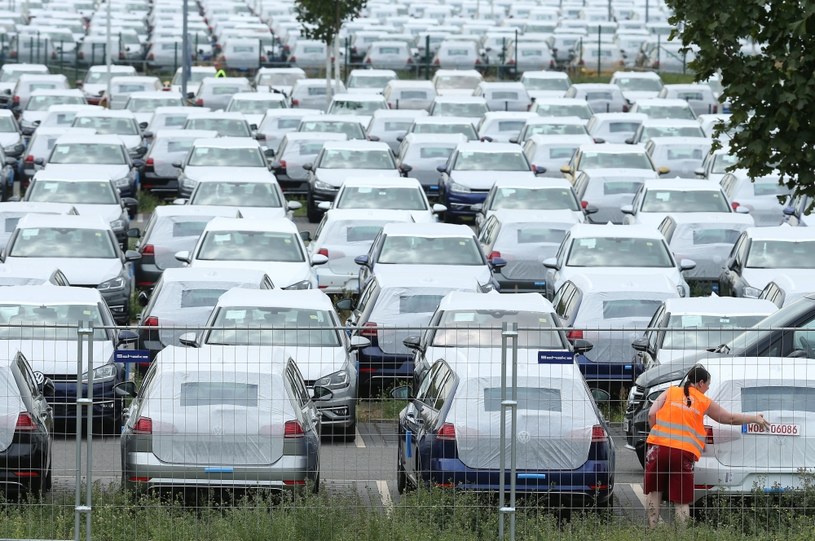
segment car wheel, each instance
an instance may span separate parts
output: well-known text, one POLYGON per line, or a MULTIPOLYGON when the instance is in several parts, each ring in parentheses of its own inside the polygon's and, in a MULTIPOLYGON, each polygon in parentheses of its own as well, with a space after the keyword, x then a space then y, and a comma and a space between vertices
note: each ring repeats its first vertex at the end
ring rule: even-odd
POLYGON ((356 438, 356 422, 350 426, 341 430, 341 432, 344 442, 349 443, 353 443, 356 438))
POLYGON ((315 203, 310 194, 307 198, 307 218, 310 223, 318 223, 321 218, 321 214, 315 203))
POLYGON ((399 494, 405 494, 407 487, 407 478, 406 473, 399 457, 397 457, 397 490, 399 494))
POLYGON ((320 476, 319 465, 318 468, 317 475, 312 488, 312 492, 313 494, 317 494, 319 493, 320 483, 320 476))

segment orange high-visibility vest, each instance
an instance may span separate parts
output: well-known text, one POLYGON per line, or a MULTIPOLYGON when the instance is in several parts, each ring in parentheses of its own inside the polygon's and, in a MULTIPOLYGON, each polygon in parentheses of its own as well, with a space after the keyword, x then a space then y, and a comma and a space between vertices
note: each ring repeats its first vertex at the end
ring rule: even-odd
POLYGON ((687 406, 687 400, 681 387, 672 386, 666 392, 666 399, 664 405, 656 414, 656 425, 651 429, 647 440, 647 444, 663 446, 684 450, 693 454, 698 461, 705 446, 706 432, 704 425, 704 416, 712 400, 693 387, 688 388, 691 401, 690 407, 687 406))

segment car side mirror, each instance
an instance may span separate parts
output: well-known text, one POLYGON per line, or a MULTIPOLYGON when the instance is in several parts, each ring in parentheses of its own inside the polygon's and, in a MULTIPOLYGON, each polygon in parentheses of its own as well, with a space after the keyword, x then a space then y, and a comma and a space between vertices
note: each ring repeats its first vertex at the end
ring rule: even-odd
POLYGON ((353 301, 349 298, 338 300, 335 305, 338 311, 351 311, 353 308, 353 301))
POLYGON ((700 168, 702 167, 695 169, 694 172, 695 176, 702 178, 706 177, 705 176, 705 172, 704 168, 700 168))
POLYGON ((489 264, 492 270, 496 272, 500 272, 500 270, 507 265, 507 261, 505 259, 498 257, 494 257, 493 259, 489 260, 489 264))
POLYGON ((403 339, 403 344, 409 349, 418 351, 422 351, 420 344, 420 336, 409 336, 403 339))
POLYGON ((125 261, 128 262, 136 261, 140 260, 142 256, 141 253, 135 250, 127 250, 124 255, 125 257, 125 261))
POLYGON ((576 339, 573 343, 573 350, 575 354, 585 354, 593 349, 593 344, 587 340, 581 339, 576 339))
POLYGON ((311 237, 311 233, 308 231, 300 231, 299 234, 301 238, 304 242, 309 242, 312 240, 311 237))
POLYGON ((443 213, 447 211, 447 207, 446 206, 442 204, 437 203, 432 205, 432 213, 435 214, 439 214, 443 213))
POLYGON ((606 140, 602 138, 598 137, 594 137, 593 140, 595 144, 605 144, 606 140))
POLYGON ((126 197, 121 199, 123 207, 127 210, 128 215, 132 220, 136 216, 138 209, 138 200, 130 197, 126 197))
POLYGON ((686 271, 694 269, 696 266, 696 262, 692 260, 688 259, 682 259, 680 262, 680 270, 682 271, 686 271))
POLYGON ((139 305, 143 307, 147 305, 149 302, 149 295, 144 291, 140 291, 137 297, 137 301, 139 305))
POLYGON ((307 163, 302 165, 302 168, 307 171, 312 171, 314 168, 312 163, 307 163))
POLYGON ((542 263, 543 263, 544 267, 549 268, 547 269, 559 270, 560 266, 558 265, 557 260, 556 258, 552 257, 553 258, 548 258, 544 259, 542 263))
POLYGON ((437 172, 441 173, 445 173, 447 172, 447 168, 446 164, 444 164, 436 167, 437 172))
POLYGON ((127 345, 136 343, 139 339, 139 335, 135 331, 128 329, 124 329, 119 331, 117 337, 117 345, 127 345))
POLYGON ((484 207, 483 203, 478 203, 471 205, 470 209, 474 212, 478 213, 482 212, 484 207))
POLYGON ((113 386, 114 393, 117 397, 124 398, 133 398, 137 396, 137 391, 135 382, 129 381, 125 381, 117 384, 113 386))
POLYGON ((148 126, 148 122, 142 122, 138 124, 140 129, 143 130, 147 128, 148 126))
POLYGON ((177 169, 181 169, 183 166, 182 162, 172 162, 172 167, 177 169))
POLYGON ((326 264, 329 260, 330 259, 326 256, 322 254, 314 254, 311 258, 311 265, 314 266, 322 265, 326 264))
POLYGON ((198 347, 197 336, 196 332, 188 332, 180 335, 178 339, 180 344, 187 347, 198 347))
MULTIPOLYGON (((351 336, 349 344, 349 350, 357 350, 362 349, 371 345, 371 342, 368 338, 360 336, 351 336)), ((349 301, 350 303, 350 299, 343 299, 349 301)))
POLYGON ((412 387, 409 385, 404 385, 393 388, 390 393, 391 397, 398 400, 410 400, 412 397, 412 387))
POLYGON ((55 387, 53 381, 40 371, 35 371, 34 374, 35 381, 38 389, 44 396, 55 396, 55 387))
POLYGON ((583 209, 585 215, 591 215, 597 213, 599 209, 595 206, 589 205, 583 209))
POLYGON ((633 206, 634 205, 628 204, 620 206, 620 209, 623 214, 634 215, 634 211, 633 206))
POLYGON ((633 145, 635 142, 633 137, 625 139, 625 143, 628 144, 633 145))
POLYGON ((195 97, 195 93, 193 92, 189 92, 186 94, 186 98, 190 100, 194 99, 195 97))
POLYGON ((568 175, 572 173, 572 170, 571 166, 567 165, 564 165, 560 167, 560 172, 564 174, 564 175, 568 175))
POLYGON ((145 139, 149 139, 153 138, 154 134, 152 131, 145 131, 142 133, 142 137, 145 139))
POLYGON ((746 206, 740 205, 735 210, 736 213, 743 214, 748 214, 750 213, 750 209, 746 206))
POLYGON ((412 166, 402 163, 399 167, 400 172, 406 174, 412 171, 413 170, 412 166))
POLYGON ((519 142, 519 137, 515 136, 517 137, 511 137, 509 140, 510 143, 518 144, 519 142))
MULTIPOLYGON (((791 216, 795 215, 795 208, 791 206, 788 206, 783 209, 783 214, 786 216, 791 216)), ((740 208, 742 207, 737 207, 740 208)))
POLYGON ((126 236, 129 238, 140 238, 141 234, 141 232, 139 228, 129 228, 127 231, 126 236))
POLYGON ((663 166, 657 168, 657 172, 661 177, 670 173, 670 168, 663 166))
POLYGON ((649 347, 649 340, 645 337, 640 337, 631 343, 633 349, 640 352, 646 352, 649 347))
POLYGON ((302 204, 298 201, 288 201, 286 205, 287 210, 291 211, 295 211, 301 208, 302 208, 302 204))
POLYGON ((257 140, 265 140, 266 138, 266 134, 262 133, 255 133, 253 137, 257 140))
POLYGON ((332 207, 332 202, 328 201, 321 201, 323 202, 319 202, 317 206, 318 208, 319 209, 323 211, 327 211, 331 209, 332 207))
POLYGON ((175 259, 183 263, 185 263, 189 264, 191 261, 191 256, 189 251, 180 251, 174 254, 175 259))
POLYGON ((270 159, 275 157, 275 150, 271 148, 267 148, 267 149, 263 151, 265 157, 270 159))
POLYGON ((535 165, 534 167, 533 165, 533 171, 535 175, 540 175, 544 174, 547 170, 544 166, 535 165))
POLYGON ((40 157, 34 159, 34 164, 37 165, 41 166, 44 165, 45 161, 44 158, 40 157))

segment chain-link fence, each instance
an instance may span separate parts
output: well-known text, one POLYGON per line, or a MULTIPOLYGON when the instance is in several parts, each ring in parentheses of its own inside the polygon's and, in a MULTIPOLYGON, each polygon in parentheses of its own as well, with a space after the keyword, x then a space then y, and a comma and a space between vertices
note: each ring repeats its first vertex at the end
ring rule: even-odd
MULTIPOLYGON (((568 328, 477 326, 464 320, 451 327, 339 327, 314 321, 258 321, 249 325, 211 328, 43 326, 15 322, 13 315, 0 330, 0 449, 1 477, 9 498, 0 527, 0 537, 84 538, 90 527, 98 538, 249 538, 268 527, 345 539, 335 530, 363 529, 370 538, 415 538, 414 533, 445 530, 450 538, 527 538, 571 522, 570 537, 597 527, 621 535, 645 528, 646 504, 642 481, 651 406, 698 361, 711 372, 708 396, 727 411, 765 414, 770 427, 705 418, 705 448, 695 468, 692 492, 697 527, 728 535, 794 537, 811 514, 815 388, 808 328, 752 330, 714 352, 701 348, 707 333, 714 342, 742 328, 682 330, 669 348, 664 338, 677 329, 653 329, 624 354, 606 359, 604 340, 637 338, 645 329, 585 329, 598 340, 567 339, 568 328)), ((674 520, 666 507, 662 519, 674 520)))

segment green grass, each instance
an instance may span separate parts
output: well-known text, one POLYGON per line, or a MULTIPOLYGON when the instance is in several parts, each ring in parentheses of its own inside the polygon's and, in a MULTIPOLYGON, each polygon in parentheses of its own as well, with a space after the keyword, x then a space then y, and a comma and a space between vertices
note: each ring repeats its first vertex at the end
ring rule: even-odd
MULTIPOLYGON (((127 539, 131 541, 242 540, 399 541, 468 541, 496 539, 498 530, 497 499, 437 489, 423 489, 405 495, 387 513, 374 507, 362 496, 328 494, 325 489, 319 494, 271 501, 265 498, 241 499, 232 504, 201 500, 193 508, 151 497, 133 498, 117 490, 96 488, 94 492, 92 523, 93 537, 102 540, 127 539)), ((727 502, 713 518, 680 530, 669 524, 648 532, 643 522, 610 513, 580 512, 566 518, 561 510, 549 509, 533 500, 519 500, 516 515, 516 539, 582 541, 601 538, 605 541, 630 541, 640 539, 651 541, 721 541, 808 540, 812 538, 812 507, 805 509, 800 504, 813 502, 811 490, 805 494, 806 501, 758 497, 751 503, 727 502)), ((73 494, 47 495, 43 502, 10 503, 0 507, 0 538, 62 539, 73 538, 73 494)))
POLYGON ((138 212, 144 214, 150 214, 157 206, 164 205, 165 202, 148 191, 141 191, 138 197, 138 212))

